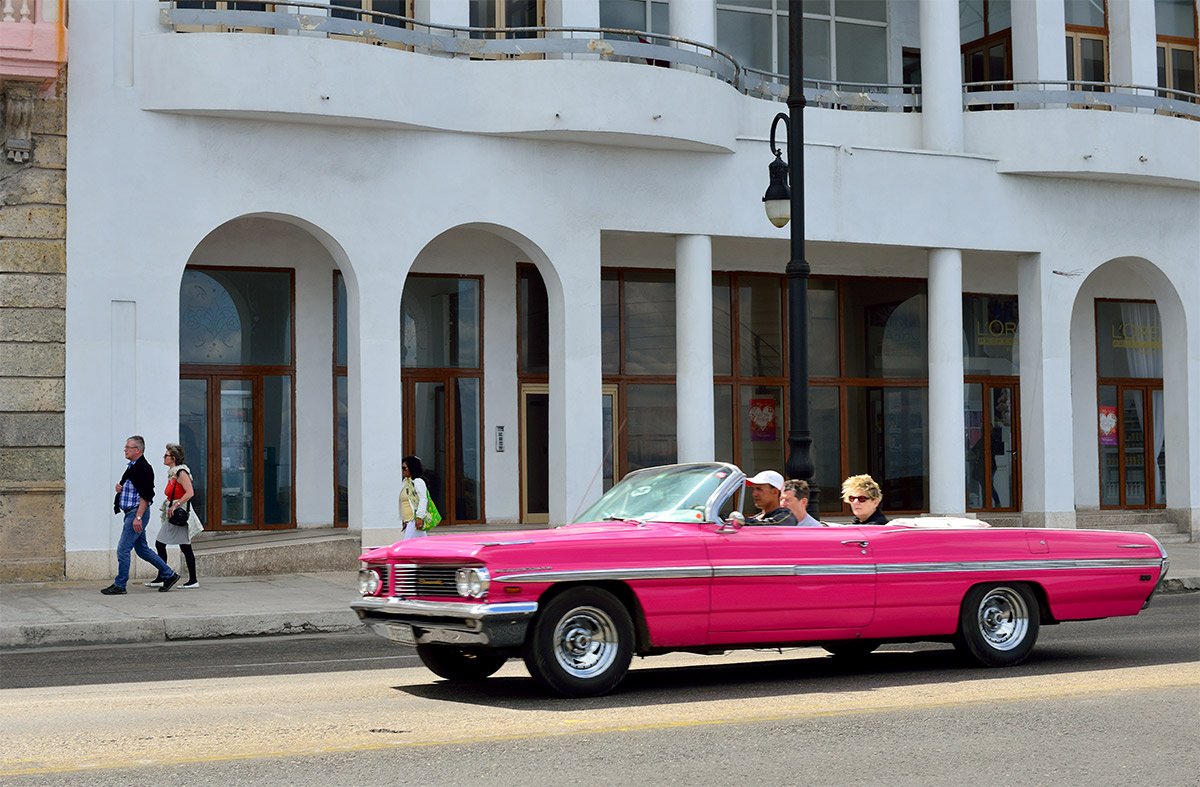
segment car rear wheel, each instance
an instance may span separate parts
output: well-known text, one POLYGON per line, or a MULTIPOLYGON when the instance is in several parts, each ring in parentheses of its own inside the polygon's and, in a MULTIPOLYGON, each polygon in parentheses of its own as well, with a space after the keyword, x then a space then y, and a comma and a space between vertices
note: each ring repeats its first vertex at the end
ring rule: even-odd
POLYGON ((450 645, 417 644, 418 656, 427 668, 438 676, 451 681, 475 681, 482 680, 492 675, 501 668, 506 661, 506 657, 494 651, 482 648, 463 647, 450 645))
POLYGON ((525 662, 534 679, 554 692, 571 697, 597 696, 610 692, 624 678, 632 657, 634 640, 634 626, 628 610, 614 595, 600 588, 579 587, 570 589, 550 600, 538 614, 526 642, 525 662))
POLYGON ((847 640, 843 641, 825 643, 822 647, 831 654, 837 657, 845 659, 856 659, 865 657, 877 649, 881 643, 873 640, 847 640))
POLYGON ((1037 601, 1028 587, 1022 584, 989 584, 974 587, 966 594, 961 608, 959 630, 955 640, 955 646, 985 666, 1010 666, 1018 664, 1028 657, 1037 639, 1040 619, 1037 601))

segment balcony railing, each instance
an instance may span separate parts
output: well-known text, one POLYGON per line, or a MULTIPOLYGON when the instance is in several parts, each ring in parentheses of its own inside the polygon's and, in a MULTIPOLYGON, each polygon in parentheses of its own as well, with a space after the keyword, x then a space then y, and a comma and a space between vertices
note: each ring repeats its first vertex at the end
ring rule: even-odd
MULTIPOLYGON (((275 2, 232 2, 161 0, 161 24, 179 32, 208 31, 330 36, 439 56, 486 60, 529 58, 569 59, 584 58, 690 70, 726 82, 747 95, 781 101, 788 96, 788 76, 741 66, 733 57, 712 45, 668 35, 625 29, 570 27, 526 27, 492 28, 447 26, 377 11, 303 0, 275 2)), ((1077 81, 1043 82, 996 81, 964 84, 963 107, 969 110, 1060 107, 1144 110, 1200 120, 1200 95, 1165 88, 1077 81)), ((920 85, 805 80, 805 95, 808 105, 845 110, 896 112, 920 111, 920 85)))
POLYGON ((1200 120, 1200 95, 1167 88, 1071 80, 1067 81, 999 81, 968 83, 963 85, 963 103, 965 108, 972 110, 1063 107, 1110 110, 1146 110, 1158 113, 1200 120))

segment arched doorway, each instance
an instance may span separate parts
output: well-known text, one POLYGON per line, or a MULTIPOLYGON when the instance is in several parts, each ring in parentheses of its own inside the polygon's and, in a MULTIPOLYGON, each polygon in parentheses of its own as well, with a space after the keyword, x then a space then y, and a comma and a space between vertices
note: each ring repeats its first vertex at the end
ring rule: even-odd
POLYGON ((196 510, 211 530, 295 527, 295 436, 294 273, 291 269, 190 267, 184 272, 180 293, 180 436, 196 485, 196 510))

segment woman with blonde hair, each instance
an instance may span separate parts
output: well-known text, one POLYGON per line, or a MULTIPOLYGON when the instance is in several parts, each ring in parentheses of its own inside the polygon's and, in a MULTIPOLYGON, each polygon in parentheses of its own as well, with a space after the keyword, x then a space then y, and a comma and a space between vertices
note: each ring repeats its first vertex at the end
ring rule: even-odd
POLYGON ((842 499, 850 505, 854 517, 853 524, 861 524, 881 525, 888 523, 888 518, 881 512, 882 492, 878 483, 868 473, 849 477, 842 483, 842 499))

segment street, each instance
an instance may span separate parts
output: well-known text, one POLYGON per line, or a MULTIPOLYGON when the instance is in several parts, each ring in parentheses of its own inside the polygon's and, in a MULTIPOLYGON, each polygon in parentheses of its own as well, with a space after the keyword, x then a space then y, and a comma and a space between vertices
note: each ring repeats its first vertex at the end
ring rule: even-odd
POLYGON ((1012 669, 988 670, 966 666, 947 645, 889 646, 858 665, 845 665, 816 648, 732 653, 719 658, 678 654, 639 660, 616 695, 588 700, 559 700, 541 694, 517 661, 483 684, 450 686, 423 669, 412 654, 370 635, 348 634, 8 652, 0 655, 0 713, 5 721, 0 781, 6 784, 362 784, 374 782, 576 784, 707 783, 959 784, 966 778, 1026 784, 1195 783, 1200 764, 1196 719, 1200 717, 1200 593, 1159 598, 1138 617, 1045 627, 1029 662, 1012 669))

